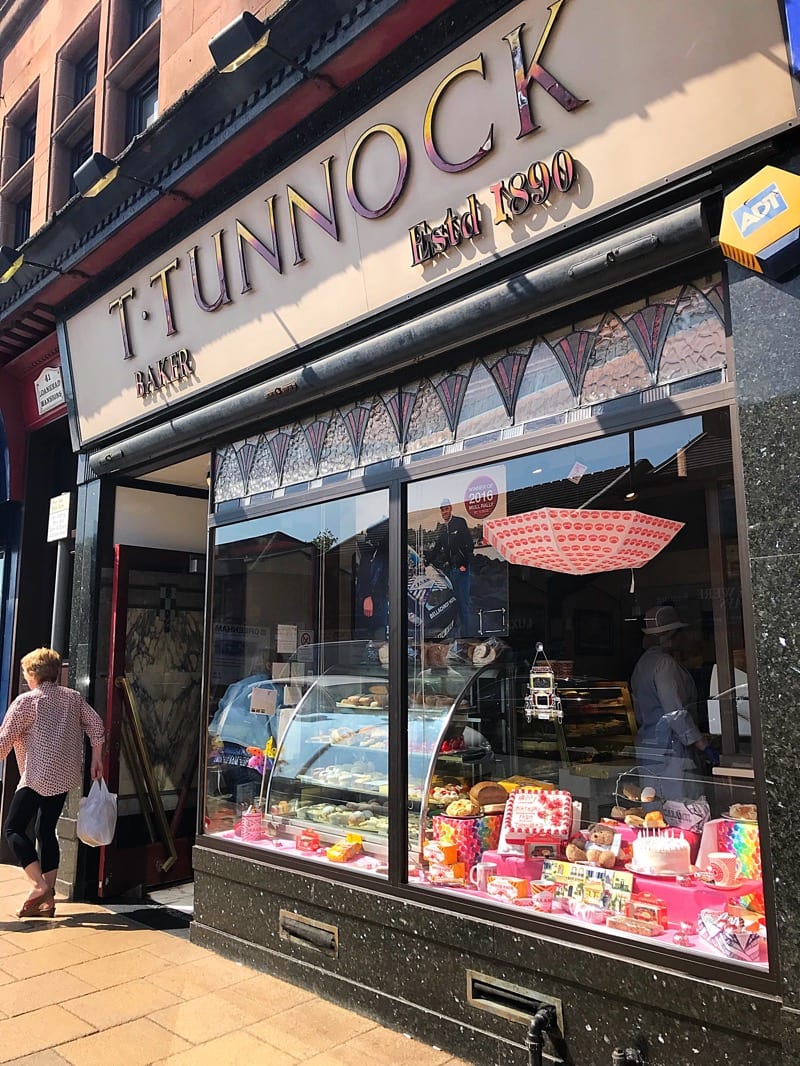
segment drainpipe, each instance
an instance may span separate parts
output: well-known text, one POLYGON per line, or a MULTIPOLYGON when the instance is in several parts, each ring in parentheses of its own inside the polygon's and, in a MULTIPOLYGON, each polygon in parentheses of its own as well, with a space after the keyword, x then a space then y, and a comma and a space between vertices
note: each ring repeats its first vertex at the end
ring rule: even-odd
MULTIPOLYGON (((537 1010, 530 1023, 525 1040, 525 1045, 528 1051, 528 1066, 543 1066, 543 1053, 545 1033, 558 1032, 557 1015, 556 1008, 549 1004, 544 1004, 537 1010)), ((564 1062, 560 1058, 558 1062, 564 1062)))

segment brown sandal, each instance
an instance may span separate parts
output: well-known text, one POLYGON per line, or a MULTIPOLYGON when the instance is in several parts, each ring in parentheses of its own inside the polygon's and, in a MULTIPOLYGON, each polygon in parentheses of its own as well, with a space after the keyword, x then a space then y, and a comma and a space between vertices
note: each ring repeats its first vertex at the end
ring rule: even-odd
POLYGON ((55 914, 55 906, 54 891, 49 888, 45 893, 25 901, 22 906, 16 913, 18 917, 53 917, 55 914))

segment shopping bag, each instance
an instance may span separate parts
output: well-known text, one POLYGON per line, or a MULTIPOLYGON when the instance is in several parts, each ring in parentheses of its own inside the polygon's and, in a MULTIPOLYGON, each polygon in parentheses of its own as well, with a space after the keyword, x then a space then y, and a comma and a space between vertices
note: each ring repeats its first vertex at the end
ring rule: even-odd
POLYGON ((77 836, 84 843, 90 846, 100 846, 110 844, 114 836, 117 819, 117 796, 108 791, 105 780, 93 781, 88 795, 79 801, 77 820, 77 836))

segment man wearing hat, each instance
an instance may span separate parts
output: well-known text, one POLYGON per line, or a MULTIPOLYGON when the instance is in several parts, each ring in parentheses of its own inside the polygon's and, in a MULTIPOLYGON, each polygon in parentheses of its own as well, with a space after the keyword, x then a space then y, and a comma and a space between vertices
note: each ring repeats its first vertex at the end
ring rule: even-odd
POLYGON ((631 689, 638 729, 636 745, 638 763, 647 770, 648 781, 664 799, 688 799, 691 786, 685 779, 695 767, 691 749, 697 749, 708 764, 719 765, 719 756, 702 735, 690 713, 690 708, 696 707, 697 693, 692 676, 677 662, 672 653, 673 643, 677 633, 686 628, 673 605, 661 605, 650 609, 645 613, 643 630, 645 650, 635 666, 631 680, 631 689))
POLYGON ((436 566, 448 576, 458 605, 459 619, 459 629, 452 635, 464 637, 470 635, 470 599, 471 593, 470 569, 474 552, 474 545, 465 518, 454 515, 451 500, 445 497, 440 504, 440 512, 442 519, 433 548, 425 556, 425 563, 436 566))

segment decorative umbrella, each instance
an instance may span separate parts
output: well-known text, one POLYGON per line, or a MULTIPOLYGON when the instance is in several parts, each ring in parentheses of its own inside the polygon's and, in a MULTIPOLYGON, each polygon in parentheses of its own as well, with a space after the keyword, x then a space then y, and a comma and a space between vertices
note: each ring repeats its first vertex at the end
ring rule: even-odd
POLYGON ((652 560, 674 537, 682 527, 683 523, 634 511, 622 511, 591 509, 543 508, 537 510, 485 521, 483 527, 483 538, 512 564, 524 565, 576 575, 640 567, 652 560))

